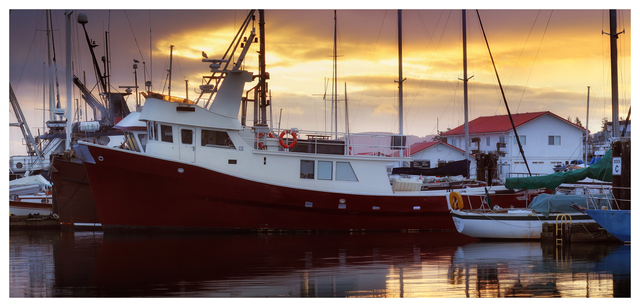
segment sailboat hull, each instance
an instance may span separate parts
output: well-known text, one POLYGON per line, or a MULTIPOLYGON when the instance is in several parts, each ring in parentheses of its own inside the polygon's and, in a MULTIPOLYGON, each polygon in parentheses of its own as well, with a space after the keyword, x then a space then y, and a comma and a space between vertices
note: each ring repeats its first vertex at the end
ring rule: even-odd
POLYGON ((630 232, 631 215, 630 210, 609 210, 592 209, 584 211, 608 232, 623 242, 631 242, 631 230, 630 232))
POLYGON ((219 172, 194 164, 164 159, 96 146, 87 146, 95 162, 85 164, 101 223, 105 231, 149 230, 367 230, 455 230, 445 198, 441 196, 407 195, 377 195, 344 193, 295 188, 254 181, 219 172))
POLYGON ((532 240, 537 240, 541 239, 543 223, 552 223, 563 222, 563 218, 558 216, 566 215, 564 222, 573 223, 592 223, 595 221, 586 214, 580 213, 563 214, 553 213, 546 217, 543 215, 527 209, 513 209, 502 213, 492 212, 453 210, 451 213, 458 232, 475 238, 488 239, 532 240))

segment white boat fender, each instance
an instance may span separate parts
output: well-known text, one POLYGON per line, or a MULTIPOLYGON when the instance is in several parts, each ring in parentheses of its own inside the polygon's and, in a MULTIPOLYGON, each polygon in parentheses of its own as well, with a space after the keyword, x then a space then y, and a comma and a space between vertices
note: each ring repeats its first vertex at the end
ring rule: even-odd
POLYGON ((453 210, 460 209, 462 209, 464 206, 463 200, 461 194, 457 192, 451 192, 449 195, 449 202, 453 210))

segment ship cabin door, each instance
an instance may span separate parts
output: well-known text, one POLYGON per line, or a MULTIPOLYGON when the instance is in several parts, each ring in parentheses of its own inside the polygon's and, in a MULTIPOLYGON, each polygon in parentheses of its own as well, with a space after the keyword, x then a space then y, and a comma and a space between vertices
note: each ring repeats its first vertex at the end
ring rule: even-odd
POLYGON ((180 160, 187 162, 195 162, 195 129, 188 127, 178 127, 180 135, 180 141, 179 150, 180 160))

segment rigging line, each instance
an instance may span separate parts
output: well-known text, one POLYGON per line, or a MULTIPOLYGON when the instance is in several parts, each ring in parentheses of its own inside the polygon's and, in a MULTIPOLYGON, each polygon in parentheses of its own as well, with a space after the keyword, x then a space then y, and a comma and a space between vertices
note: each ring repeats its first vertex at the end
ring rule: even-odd
POLYGON ((532 74, 533 68, 537 59, 540 50, 545 36, 548 29, 553 12, 553 9, 550 14, 544 31, 538 48, 535 56, 526 82, 525 83, 518 106, 516 109, 516 113, 517 113, 521 102, 524 96, 527 86, 532 74))
MULTIPOLYGON (((519 62, 521 58, 527 43, 532 33, 538 18, 540 14, 541 10, 538 10, 538 12, 535 18, 532 26, 523 47, 516 63, 515 67, 517 67, 519 62)), ((542 38, 539 46, 538 51, 534 59, 534 63, 531 67, 530 72, 522 92, 518 105, 516 109, 516 114, 518 111, 524 95, 524 93, 526 90, 526 85, 530 79, 534 64, 538 54, 542 43, 542 38)), ((515 71, 515 69, 514 69, 509 79, 510 81, 515 71)), ((551 14, 547 23, 547 28, 551 17, 551 14)), ((546 27, 545 29, 545 34, 546 32, 546 27)), ((544 39, 544 35, 543 33, 543 37, 544 39)))
MULTIPOLYGON (((443 39, 445 30, 446 30, 452 12, 450 11, 445 22, 443 31, 437 44, 435 44, 435 49, 433 52, 434 57, 431 58, 431 62, 429 63, 428 67, 432 67, 432 64, 435 60, 436 55, 440 45, 443 39)), ((413 97, 413 99, 410 105, 406 116, 410 113, 414 103, 419 93, 419 88, 420 90, 425 82, 424 78, 420 78, 420 83, 413 97)), ((429 39, 429 43, 433 43, 432 36, 429 35, 428 30, 421 15, 419 13, 418 15, 425 30, 429 39)), ((420 108, 420 104, 416 107, 419 109, 414 112, 413 111, 414 117, 410 125, 413 126, 418 114, 420 108)), ((443 13, 442 11, 436 24, 436 29, 442 17, 443 13)), ((427 87, 431 83, 431 79, 427 79, 425 86, 427 87)), ((447 83, 450 87, 454 86, 448 82, 447 83)), ((423 76, 427 75, 425 73, 423 76)), ((434 31, 435 34, 435 28, 434 31)))
POLYGON ((124 12, 129 25, 131 31, 134 38, 134 40, 142 61, 145 62, 144 57, 140 49, 139 44, 137 40, 136 36, 129 18, 126 9, 124 12))
MULTIPOLYGON (((623 70, 628 67, 626 66, 628 65, 619 65, 619 74, 620 84, 625 84, 625 79, 623 78, 626 74, 626 70, 623 70)), ((618 22, 617 23, 622 25, 622 33, 626 32, 625 31, 624 12, 625 11, 621 10, 620 14, 617 14, 618 18, 618 22)), ((623 56, 619 57, 618 59, 622 58, 626 60, 628 58, 623 55, 626 50, 623 44, 627 41, 624 39, 620 39, 620 46, 619 51, 623 56)), ((627 106, 626 101, 627 103, 628 99, 627 97, 621 98, 623 99, 619 99, 622 101, 623 106, 627 106)), ((626 95, 627 91, 622 91, 622 95, 619 96, 627 96, 626 95)))
POLYGON ((512 118, 504 92, 497 70, 493 57, 491 53, 486 35, 478 10, 476 8, 476 11, 480 24, 482 31, 489 53, 498 82, 500 86, 501 93, 504 100, 505 104, 509 117, 515 136, 517 142, 520 150, 521 156, 522 156, 528 171, 530 177, 531 176, 531 172, 529 167, 518 135, 516 129, 515 125, 512 118))
MULTIPOLYGON (((380 28, 372 56, 364 83, 364 88, 367 88, 366 87, 370 73, 371 67, 374 60, 374 57, 376 53, 383 27, 385 19, 387 14, 387 10, 385 10, 380 28)), ((366 90, 362 90, 361 93, 360 97, 358 100, 355 111, 353 117, 353 123, 355 123, 357 116, 360 104, 365 91, 366 90)))
MULTIPOLYGON (((16 91, 17 91, 21 80, 25 70, 28 60, 29 56, 31 53, 31 51, 34 46, 36 42, 37 34, 40 30, 38 30, 39 24, 40 23, 37 23, 35 29, 32 40, 25 57, 25 60, 19 74, 17 84, 13 85, 16 91)), ((36 19, 40 21, 42 17, 36 19)), ((11 15, 11 10, 10 13, 11 15)))

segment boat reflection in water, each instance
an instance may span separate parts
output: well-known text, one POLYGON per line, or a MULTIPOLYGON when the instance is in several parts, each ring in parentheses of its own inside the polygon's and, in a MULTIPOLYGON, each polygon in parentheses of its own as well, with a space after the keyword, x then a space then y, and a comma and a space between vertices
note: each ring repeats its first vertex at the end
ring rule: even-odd
POLYGON ((595 297, 630 296, 630 252, 623 246, 601 246, 582 250, 576 245, 565 251, 544 250, 538 242, 515 242, 503 243, 479 242, 454 232, 384 233, 271 234, 123 235, 104 234, 100 232, 67 232, 33 233, 12 231, 10 237, 10 296, 85 297, 383 297, 440 298, 463 297, 595 297))

